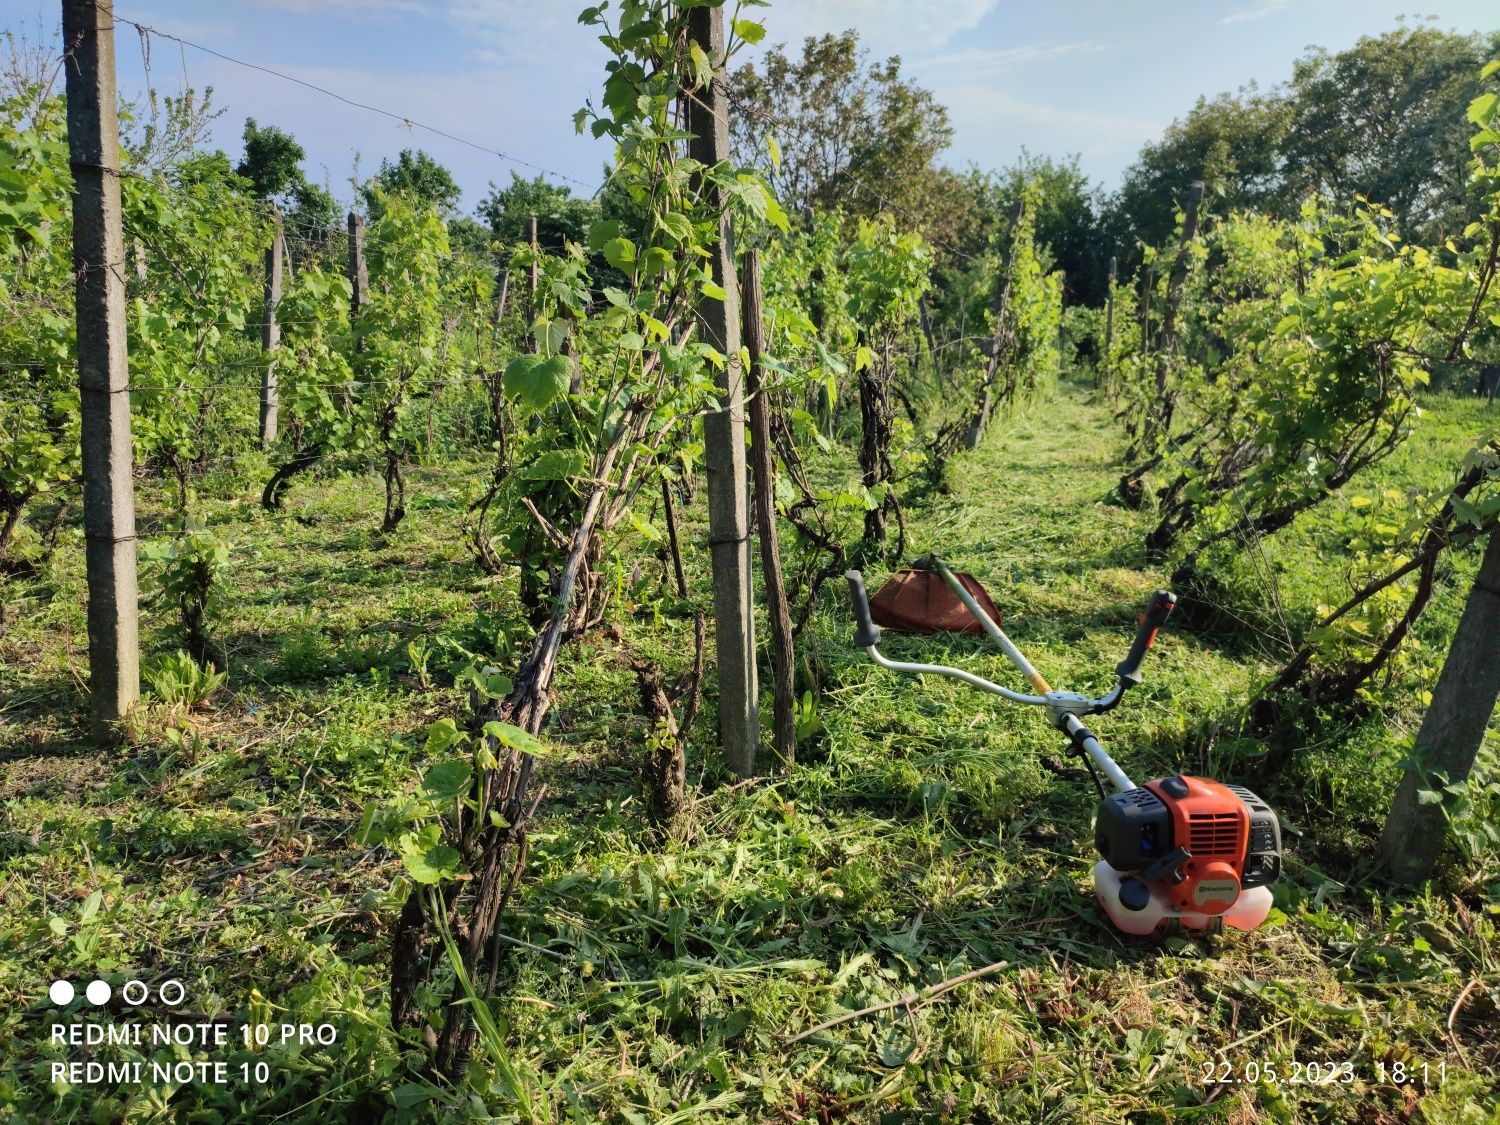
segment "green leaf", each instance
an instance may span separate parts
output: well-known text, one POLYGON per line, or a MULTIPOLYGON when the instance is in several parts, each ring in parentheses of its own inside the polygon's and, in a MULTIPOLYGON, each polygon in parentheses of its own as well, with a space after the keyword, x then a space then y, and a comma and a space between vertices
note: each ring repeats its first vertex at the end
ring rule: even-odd
POLYGON ((622 237, 614 237, 605 242, 601 248, 603 254, 607 262, 613 267, 625 273, 633 272, 637 257, 635 246, 631 241, 622 237))
POLYGON ((460 853, 452 847, 440 845, 423 851, 407 851, 402 853, 402 862, 413 881, 429 885, 436 884, 457 872, 460 862, 460 853))
POLYGON ((422 780, 422 788, 433 801, 447 802, 467 792, 472 774, 471 768, 468 762, 462 759, 455 759, 437 764, 427 771, 422 780))
POLYGON ((575 449, 554 449, 544 452, 516 474, 523 480, 567 480, 584 475, 589 467, 589 461, 585 452, 575 449))
POLYGON ((520 727, 507 723, 492 721, 484 725, 484 732, 493 737, 501 744, 525 754, 537 757, 545 756, 548 752, 548 748, 531 734, 520 727))
POLYGON ((706 86, 712 81, 713 66, 707 54, 696 41, 691 41, 689 45, 691 62, 695 80, 700 86, 706 86))
POLYGON ((663 533, 648 520, 641 518, 633 510, 628 513, 630 521, 638 533, 650 542, 659 544, 663 539, 663 533))
POLYGON ((459 731, 454 718, 448 717, 433 722, 427 729, 424 750, 427 755, 440 754, 465 739, 465 735, 459 731))
POLYGON ((603 220, 591 224, 588 230, 587 241, 590 250, 596 253, 601 252, 607 243, 620 237, 621 225, 618 220, 603 220))
POLYGON ((739 19, 732 22, 733 34, 748 44, 754 45, 762 41, 767 33, 764 26, 758 22, 747 19, 739 19))
POLYGON ((381 843, 385 838, 385 831, 381 828, 377 828, 375 823, 377 814, 382 809, 379 804, 373 802, 365 806, 359 827, 356 832, 355 837, 356 841, 363 845, 371 845, 381 843))
POLYGON ((436 1087, 425 1086, 414 1083, 406 1083, 394 1089, 391 1093, 391 1098, 399 1110, 408 1110, 423 1104, 442 1094, 436 1087))
POLYGON ((509 694, 513 687, 512 680, 501 673, 478 667, 470 667, 468 679, 480 695, 492 700, 502 698, 509 694))
POLYGON ((668 236, 679 244, 690 242, 693 236, 693 229, 691 221, 682 213, 674 211, 660 216, 659 221, 661 226, 668 236))
POLYGON ((1500 105, 1500 94, 1490 92, 1481 95, 1473 100, 1469 105, 1467 115, 1469 121, 1478 126, 1487 126, 1496 112, 1497 105, 1500 105))
POLYGON ((648 276, 666 272, 671 266, 673 262, 673 256, 665 249, 658 246, 652 246, 647 249, 641 263, 644 273, 648 276))
POLYGON ((571 374, 571 365, 566 356, 555 356, 545 360, 535 355, 523 355, 515 358, 506 367, 503 378, 503 385, 507 394, 519 398, 535 410, 541 410, 566 393, 568 388, 571 374))

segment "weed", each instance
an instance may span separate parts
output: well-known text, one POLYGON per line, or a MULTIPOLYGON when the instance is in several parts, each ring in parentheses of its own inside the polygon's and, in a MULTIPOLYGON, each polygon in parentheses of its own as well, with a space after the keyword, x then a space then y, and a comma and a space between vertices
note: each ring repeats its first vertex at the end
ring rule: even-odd
POLYGON ((182 649, 148 661, 142 668, 142 676, 155 699, 173 710, 179 710, 184 713, 191 712, 210 698, 226 682, 227 674, 200 663, 182 649))

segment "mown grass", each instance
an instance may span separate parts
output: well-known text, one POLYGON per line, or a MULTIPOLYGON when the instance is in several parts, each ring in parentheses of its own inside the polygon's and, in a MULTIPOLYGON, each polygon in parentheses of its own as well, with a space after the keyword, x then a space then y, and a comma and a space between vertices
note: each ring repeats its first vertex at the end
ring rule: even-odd
MULTIPOLYGON (((694 806, 668 840, 646 833, 637 780, 643 733, 627 651, 684 669, 692 633, 653 565, 619 599, 615 623, 565 652, 541 808, 497 1011, 519 1079, 550 1114, 571 1121, 1491 1121, 1496 1113, 1497 884, 1494 852, 1456 855, 1424 894, 1395 896, 1371 877, 1367 855, 1473 567, 1457 560, 1379 714, 1354 725, 1305 724, 1306 740, 1259 741, 1239 721, 1251 693, 1344 580, 1329 521, 1319 512, 1227 568, 1221 612, 1198 629, 1170 628, 1149 659, 1145 684, 1096 728, 1135 778, 1186 769, 1250 783, 1285 813, 1289 869, 1266 927, 1211 943, 1125 939, 1106 925, 1091 896, 1091 790, 1040 765, 1063 747, 1042 717, 949 683, 893 678, 852 651, 843 589, 830 589, 803 642, 799 682, 818 691, 821 726, 794 771, 734 785, 716 763, 712 697, 690 743, 694 806), (809 1027, 1000 961, 1008 966, 926 1003, 899 1004, 794 1042, 809 1027), (1350 1081, 1204 1083, 1206 1068, 1261 1071, 1348 1062, 1350 1081), (1391 1081, 1395 1061, 1418 1070, 1413 1083, 1391 1081)), ((231 686, 172 737, 147 709, 129 746, 103 759, 84 743, 82 557, 75 535, 40 574, 8 583, 12 625, 0 644, 0 1052, 0 1113, 12 1121, 506 1119, 503 1088, 442 1094, 411 1084, 416 1053, 387 1030, 385 937, 399 903, 398 863, 353 838, 363 805, 415 784, 426 724, 465 712, 454 646, 511 660, 520 632, 511 581, 485 579, 465 556, 457 521, 477 466, 423 469, 406 525, 380 539, 377 482, 356 476, 298 484, 284 518, 255 509, 253 473, 221 483, 210 521, 235 547, 223 639, 231 686), (335 1023, 339 1044, 264 1051, 274 1076, 266 1087, 60 1088, 48 1081, 49 981, 181 977, 195 1014, 335 1023)), ((1145 596, 1164 579, 1140 549, 1150 516, 1112 503, 1119 443, 1105 406, 1070 386, 1008 421, 909 512, 915 553, 933 548, 982 579, 1006 614, 1006 629, 1058 686, 1105 688, 1145 596)), ((1434 480, 1484 421, 1475 405, 1435 398, 1421 431, 1369 487, 1434 480)), ((1002 658, 972 640, 889 637, 888 652, 1003 674, 1002 658)), ((147 650, 172 647, 165 610, 147 613, 147 650)), ((708 588, 703 551, 688 560, 697 597, 708 588)), ((704 537, 702 498, 687 511, 688 533, 704 537)), ((234 1068, 249 1052, 218 1051, 234 1068)))

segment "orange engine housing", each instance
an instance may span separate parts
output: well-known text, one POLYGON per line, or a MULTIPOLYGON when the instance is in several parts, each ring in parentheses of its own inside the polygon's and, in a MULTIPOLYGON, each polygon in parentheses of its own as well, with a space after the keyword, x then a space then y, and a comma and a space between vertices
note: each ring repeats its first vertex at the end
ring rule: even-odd
POLYGON ((1182 911, 1193 911, 1216 916, 1229 910, 1239 898, 1241 887, 1240 875, 1248 853, 1250 816, 1241 798, 1224 785, 1211 779, 1182 775, 1178 777, 1147 782, 1145 787, 1155 794, 1171 812, 1173 840, 1192 854, 1181 869, 1179 880, 1171 884, 1168 891, 1173 906, 1182 911))

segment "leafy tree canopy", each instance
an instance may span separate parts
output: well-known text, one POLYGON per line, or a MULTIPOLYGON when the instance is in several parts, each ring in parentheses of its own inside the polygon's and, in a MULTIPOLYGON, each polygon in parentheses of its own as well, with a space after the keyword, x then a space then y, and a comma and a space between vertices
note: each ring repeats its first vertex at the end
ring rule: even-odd
POLYGON ((243 132, 244 156, 235 171, 250 182, 253 193, 263 200, 272 201, 283 199, 304 183, 304 176, 300 166, 305 154, 303 147, 287 132, 275 126, 260 127, 254 118, 247 118, 243 132))
POLYGON ((588 226, 600 217, 600 206, 594 200, 576 198, 567 186, 549 183, 539 175, 534 179, 526 179, 512 171, 510 184, 502 188, 491 182, 489 192, 476 210, 476 214, 489 228, 496 240, 512 244, 526 240, 528 219, 534 214, 537 218, 539 246, 551 253, 562 253, 565 241, 585 244, 588 226))
POLYGON ((1253 86, 1199 101, 1188 114, 1142 150, 1110 206, 1106 222, 1123 250, 1139 241, 1157 246, 1171 237, 1177 211, 1192 180, 1203 179, 1213 211, 1258 210, 1287 221, 1296 220, 1306 195, 1364 196, 1390 210, 1397 230, 1409 241, 1433 242, 1461 230, 1477 211, 1468 183, 1469 146, 1465 128, 1466 106, 1481 93, 1479 70, 1500 48, 1500 35, 1462 35, 1422 25, 1403 25, 1381 35, 1361 38, 1352 48, 1335 53, 1314 47, 1295 63, 1291 80, 1264 93, 1253 86))
POLYGON ((842 208, 858 216, 872 217, 884 210, 903 212, 927 234, 939 234, 927 219, 935 193, 931 190, 939 173, 933 160, 949 143, 952 133, 947 111, 930 92, 902 78, 898 56, 874 64, 860 48, 856 30, 805 39, 800 59, 789 57, 782 44, 767 50, 758 65, 748 62, 733 74, 732 138, 737 162, 762 169, 787 211, 842 208))
POLYGON ((446 218, 454 217, 463 192, 449 171, 423 150, 404 149, 394 162, 383 158, 378 172, 360 191, 372 215, 379 216, 378 194, 402 195, 433 207, 446 218))

